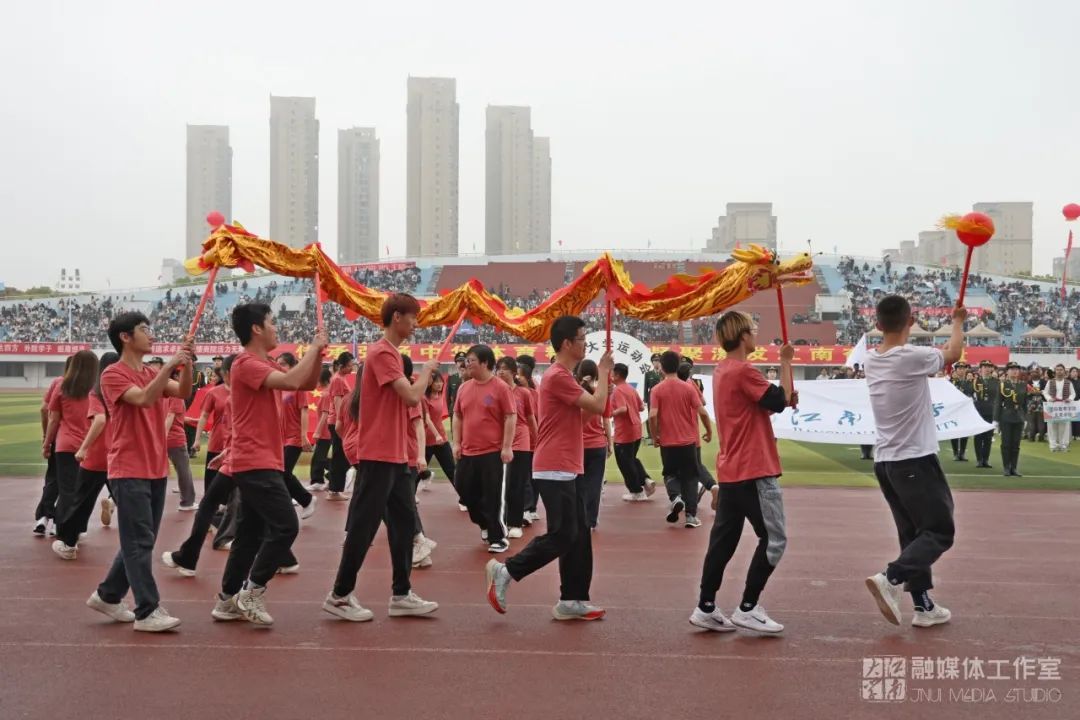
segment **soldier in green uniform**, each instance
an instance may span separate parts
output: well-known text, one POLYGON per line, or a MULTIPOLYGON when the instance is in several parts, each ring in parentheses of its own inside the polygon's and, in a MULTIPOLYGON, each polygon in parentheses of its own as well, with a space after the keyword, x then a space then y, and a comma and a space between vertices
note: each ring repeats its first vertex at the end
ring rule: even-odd
POLYGON ((998 426, 1001 437, 1001 453, 1005 476, 1021 477, 1016 470, 1019 456, 1021 436, 1023 432, 1028 398, 1028 384, 1019 379, 1020 367, 1017 362, 1009 362, 1007 366, 1007 378, 1001 383, 998 401, 995 405, 994 420, 998 426))
POLYGON ((466 369, 465 362, 467 353, 459 352, 454 357, 455 364, 457 367, 457 372, 448 377, 446 384, 447 411, 450 417, 451 429, 453 424, 454 406, 459 388, 466 378, 466 369))
MULTIPOLYGON (((982 419, 988 422, 994 422, 995 407, 998 402, 1000 393, 1000 382, 995 376, 995 366, 990 360, 982 360, 979 365, 979 373, 972 381, 973 400, 975 407, 982 419)), ((974 440, 977 468, 991 468, 989 461, 994 431, 992 429, 975 436, 974 440)))
MULTIPOLYGON (((972 383, 966 379, 967 373, 970 367, 966 362, 960 361, 953 365, 953 370, 951 380, 952 384, 965 395, 971 397, 973 393, 972 383)), ((964 437, 950 440, 954 461, 958 461, 967 462, 966 451, 968 443, 968 438, 964 437)))
MULTIPOLYGON (((651 356, 651 360, 653 369, 645 373, 644 378, 644 402, 647 408, 651 408, 651 390, 663 379, 663 375, 660 369, 660 353, 655 353, 651 356)), ((646 423, 649 441, 652 442, 650 424, 646 423)))

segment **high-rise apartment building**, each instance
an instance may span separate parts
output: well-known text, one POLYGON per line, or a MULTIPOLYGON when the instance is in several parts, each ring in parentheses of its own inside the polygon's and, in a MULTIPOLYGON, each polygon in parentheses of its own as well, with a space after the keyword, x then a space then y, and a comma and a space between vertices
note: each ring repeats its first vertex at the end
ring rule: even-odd
POLYGON ((547 253, 551 251, 552 185, 552 163, 550 149, 550 139, 546 137, 533 137, 533 199, 532 203, 533 219, 532 248, 535 253, 547 253))
POLYGON ((207 215, 214 211, 221 212, 227 223, 232 221, 232 150, 229 143, 229 130, 228 126, 204 125, 188 125, 186 145, 186 228, 185 259, 201 254, 203 242, 211 231, 206 219, 207 215))
POLYGON ((271 97, 270 136, 270 238, 293 247, 300 247, 318 241, 318 206, 319 122, 315 116, 315 97, 271 97))
POLYGON ((377 261, 379 257, 379 180, 380 144, 374 128, 355 127, 338 131, 338 264, 346 264, 377 261))
POLYGON ((718 217, 718 223, 706 245, 707 252, 729 253, 737 247, 744 247, 750 244, 756 244, 775 250, 777 245, 777 218, 772 213, 772 203, 727 203, 726 208, 726 215, 718 217))
POLYGON ((437 255, 456 255, 458 251, 458 216, 459 108, 456 99, 456 81, 451 78, 425 78, 409 77, 407 83, 407 193, 406 252, 409 258, 437 255))

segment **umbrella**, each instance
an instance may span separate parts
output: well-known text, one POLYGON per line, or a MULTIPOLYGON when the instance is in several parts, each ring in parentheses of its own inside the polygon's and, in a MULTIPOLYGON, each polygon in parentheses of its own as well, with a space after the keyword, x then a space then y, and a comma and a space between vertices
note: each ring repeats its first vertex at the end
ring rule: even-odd
POLYGON ((923 338, 933 337, 933 333, 926 330, 919 325, 917 324, 912 326, 910 333, 910 337, 923 338))
POLYGON ((933 334, 936 337, 950 337, 952 333, 952 324, 945 324, 938 328, 933 334))
POLYGON ((1001 337, 1001 333, 988 328, 984 322, 980 322, 974 327, 966 333, 967 337, 978 339, 995 339, 1001 337))
POLYGON ((1053 329, 1043 324, 1041 324, 1035 328, 1022 334, 1021 338, 1032 339, 1061 339, 1065 337, 1064 333, 1053 329))

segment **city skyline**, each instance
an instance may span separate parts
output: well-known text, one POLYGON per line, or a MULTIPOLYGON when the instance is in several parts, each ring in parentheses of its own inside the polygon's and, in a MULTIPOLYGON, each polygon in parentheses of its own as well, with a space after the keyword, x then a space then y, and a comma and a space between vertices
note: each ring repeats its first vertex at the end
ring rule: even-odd
MULTIPOLYGON (((377 127, 381 141, 380 254, 406 255, 407 77, 455 77, 460 117, 458 246, 464 254, 484 251, 485 107, 489 104, 530 105, 533 125, 555 141, 552 247, 561 251, 702 246, 726 202, 764 199, 782 216, 777 237, 781 253, 801 251, 810 237, 816 247, 871 256, 933 228, 939 217, 985 199, 1032 202, 1034 272, 1047 274, 1066 243, 1062 204, 1080 201, 1073 147, 1080 99, 1065 90, 1072 82, 1071 28, 1080 18, 1080 6, 1054 1, 1021 7, 1006 2, 873 4, 846 3, 842 11, 792 4, 779 13, 754 5, 695 6, 693 23, 673 8, 654 13, 629 12, 615 30, 603 8, 555 5, 523 22, 496 23, 491 11, 420 1, 410 9, 382 5, 370 16, 358 8, 334 8, 336 22, 321 22, 323 4, 282 23, 279 13, 252 13, 237 5, 214 7, 215 25, 242 28, 260 43, 222 44, 195 14, 177 13, 160 33, 136 32, 161 20, 150 6, 112 1, 96 7, 29 5, 9 19, 0 55, 15 72, 10 93, 22 99, 0 118, 8 144, 0 175, 11 237, 36 237, 35 244, 11 243, 0 280, 15 286, 52 284, 58 269, 42 261, 42 248, 83 270, 84 288, 152 284, 162 259, 185 248, 185 123, 229 126, 233 157, 233 217, 262 236, 270 236, 268 95, 317 97, 319 122, 326 128, 377 127), (358 45, 350 28, 373 20, 380 28, 358 45), (37 56, 46 28, 53 51, 27 66, 24 57, 37 56), (739 28, 717 44, 716 27, 739 28)), ((319 193, 319 238, 329 253, 336 253, 337 192, 319 193)), ((336 131, 320 133, 319 185, 333 189, 337 181, 336 131)))
POLYGON ((185 257, 193 257, 201 252, 201 246, 207 235, 207 215, 214 211, 220 212, 228 223, 232 221, 232 149, 229 143, 229 127, 218 125, 189 125, 187 127, 186 150, 186 186, 185 257))
POLYGON ((377 261, 380 253, 379 244, 380 145, 375 127, 354 127, 338 130, 338 187, 337 263, 343 264, 377 261))

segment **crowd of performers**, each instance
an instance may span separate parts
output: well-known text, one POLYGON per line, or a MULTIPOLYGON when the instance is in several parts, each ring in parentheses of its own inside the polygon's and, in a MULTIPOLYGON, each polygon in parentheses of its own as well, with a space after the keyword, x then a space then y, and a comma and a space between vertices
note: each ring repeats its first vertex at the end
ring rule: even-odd
MULTIPOLYGON (((715 429, 689 362, 672 351, 655 355, 643 398, 628 382, 628 369, 606 353, 597 361, 586 359, 586 324, 576 316, 560 316, 550 329, 551 363, 538 383, 532 356, 499 358, 483 344, 455 357, 456 373, 444 378, 435 359, 417 367, 398 349, 416 330, 419 302, 408 294, 393 294, 382 307, 383 337, 367 347, 363 364, 344 352, 325 368, 326 334, 318 331, 302 357, 274 352, 278 341, 271 307, 247 302, 232 309, 232 325, 243 352, 214 361, 215 385, 206 393, 194 438, 195 451, 210 427, 199 502, 185 435, 185 399, 191 396, 195 346, 190 340, 170 359, 144 364, 155 338, 146 316, 133 311, 114 316, 107 331, 115 353, 77 352, 45 396, 42 414, 46 483, 35 516, 34 534, 55 537, 52 550, 64 560, 77 560, 80 537, 99 506, 102 524, 117 526, 120 550, 86 605, 139 631, 167 631, 181 623, 161 605, 154 574, 155 558, 184 577, 194 576, 209 533, 228 557, 211 613, 213 620, 272 625, 266 590, 276 575, 298 573, 301 563, 292 550, 301 523, 316 511, 317 500, 349 503, 339 563, 321 608, 342 620, 360 622, 374 618, 353 593, 380 524, 386 524, 392 570, 389 616, 430 615, 439 605, 414 592, 411 570, 432 566, 436 542, 427 537, 417 497, 431 482, 433 460, 447 478, 491 558, 484 569, 489 604, 500 614, 508 611, 511 586, 557 560, 561 593, 552 613, 557 620, 597 620, 606 613, 589 595, 593 573, 592 535, 598 526, 606 464, 613 455, 626 484, 626 503, 651 503, 659 481, 666 491, 666 521, 698 529, 702 503, 710 504, 714 517, 691 623, 709 631, 778 634, 783 628, 759 601, 787 546, 780 460, 769 417, 797 401, 792 378, 793 347, 784 345, 776 384, 747 361, 757 345, 757 326, 748 314, 729 310, 716 322, 716 338, 727 353, 712 373, 715 429), (740 601, 729 615, 716 606, 716 597, 747 521, 758 537, 740 601), (190 536, 176 549, 154 549, 166 501, 170 462, 178 478, 179 510, 193 514, 190 536), (662 477, 653 479, 637 456, 646 432, 661 456, 662 477), (296 477, 297 460, 311 451, 310 483, 296 477), (715 478, 701 457, 716 433, 715 478), (317 405, 315 428, 309 428, 309 405, 317 405)), ((907 345, 912 315, 907 300, 890 295, 876 309, 884 340, 864 365, 878 432, 874 470, 897 524, 902 554, 865 583, 887 620, 899 624, 902 588, 911 593, 915 627, 948 622, 950 612, 930 598, 930 567, 953 542, 952 499, 939 463, 927 379, 961 358, 963 335, 956 331, 943 349, 907 345)), ((963 328, 964 309, 956 309, 953 328, 963 328)))

